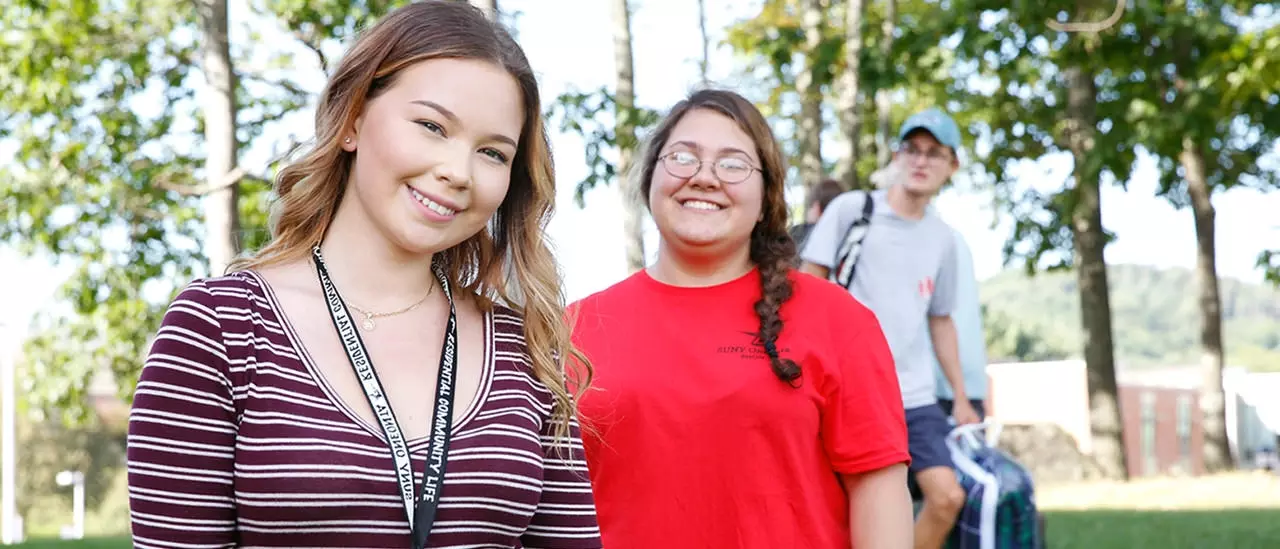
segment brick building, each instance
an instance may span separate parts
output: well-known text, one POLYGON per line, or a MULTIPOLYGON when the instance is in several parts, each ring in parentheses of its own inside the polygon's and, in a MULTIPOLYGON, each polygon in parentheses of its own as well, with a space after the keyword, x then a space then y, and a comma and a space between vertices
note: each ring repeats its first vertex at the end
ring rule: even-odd
MULTIPOLYGON (((1203 436, 1198 400, 1201 375, 1198 366, 1146 369, 1119 369, 1117 379, 1129 473, 1133 477, 1175 474, 1199 474, 1204 471, 1200 452, 1203 436)), ((1085 370, 1082 359, 1046 362, 994 364, 989 366, 989 409, 992 418, 1005 424, 1046 423, 1056 424, 1074 437, 1081 451, 1092 452, 1085 370)), ((1276 447, 1276 433, 1280 431, 1280 374, 1255 374, 1232 368, 1224 376, 1227 405, 1228 437, 1238 464, 1248 464, 1257 450, 1276 447)))

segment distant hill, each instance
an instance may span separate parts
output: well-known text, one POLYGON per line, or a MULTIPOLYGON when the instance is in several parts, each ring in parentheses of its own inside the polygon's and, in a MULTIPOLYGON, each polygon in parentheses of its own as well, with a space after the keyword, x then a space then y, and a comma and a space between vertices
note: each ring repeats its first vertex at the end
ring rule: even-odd
MULTIPOLYGON (((1199 327, 1195 274, 1188 269, 1163 269, 1132 265, 1110 266, 1108 274, 1116 359, 1132 367, 1199 363, 1199 327)), ((986 312, 988 350, 992 360, 1047 360, 1081 356, 1081 339, 1079 303, 1074 272, 1039 274, 1029 278, 1021 272, 1007 271, 983 282, 981 298, 986 312)), ((1280 289, 1224 278, 1220 282, 1227 363, 1259 370, 1280 371, 1280 289)))

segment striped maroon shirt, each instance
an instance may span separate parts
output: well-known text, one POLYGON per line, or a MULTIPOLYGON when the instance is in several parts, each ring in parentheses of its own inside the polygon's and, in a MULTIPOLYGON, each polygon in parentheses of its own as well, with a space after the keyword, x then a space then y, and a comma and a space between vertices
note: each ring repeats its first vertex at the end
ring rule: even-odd
MULTIPOLYGON (((394 473, 391 453, 378 426, 362 420, 339 400, 306 356, 268 286, 252 271, 192 282, 169 307, 141 373, 130 418, 128 440, 128 477, 133 540, 136 547, 323 547, 404 548, 410 546, 410 530, 394 473)), ((509 548, 598 549, 601 545, 579 431, 574 423, 568 458, 552 438, 552 394, 534 377, 528 363, 521 320, 511 309, 497 307, 485 315, 485 368, 479 394, 465 416, 455 422, 439 509, 427 546, 435 548, 509 548)), ((410 441, 416 480, 420 481, 428 438, 410 441)))

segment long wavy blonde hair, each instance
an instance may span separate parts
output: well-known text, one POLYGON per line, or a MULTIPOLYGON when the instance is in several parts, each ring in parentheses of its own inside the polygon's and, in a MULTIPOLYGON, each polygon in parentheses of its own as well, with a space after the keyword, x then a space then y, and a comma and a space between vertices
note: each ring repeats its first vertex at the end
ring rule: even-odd
POLYGON ((553 394, 557 437, 565 437, 576 414, 575 399, 589 386, 593 370, 588 360, 573 346, 565 316, 565 301, 560 274, 544 236, 554 209, 555 190, 554 171, 535 76, 523 52, 506 30, 463 1, 431 0, 400 7, 362 33, 334 71, 320 99, 315 116, 315 146, 277 174, 270 241, 262 250, 231 265, 232 270, 255 269, 306 258, 314 244, 322 239, 346 190, 353 155, 341 148, 340 137, 353 125, 367 102, 388 89, 402 70, 423 60, 445 58, 482 60, 504 68, 519 83, 525 116, 507 195, 485 230, 436 256, 455 286, 475 294, 485 309, 499 299, 523 315, 526 345, 533 373, 553 394))

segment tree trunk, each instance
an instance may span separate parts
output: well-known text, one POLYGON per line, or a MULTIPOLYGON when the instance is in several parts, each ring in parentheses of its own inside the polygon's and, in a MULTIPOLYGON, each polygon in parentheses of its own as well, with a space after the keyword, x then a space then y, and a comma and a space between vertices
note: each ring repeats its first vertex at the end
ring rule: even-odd
POLYGON ((845 43, 844 54, 846 61, 846 69, 839 79, 837 98, 837 110, 840 121, 840 126, 845 136, 845 144, 848 148, 841 157, 836 174, 847 189, 860 188, 857 168, 861 143, 861 113, 858 105, 860 77, 860 59, 863 42, 862 29, 865 10, 865 0, 847 0, 845 10, 845 43))
POLYGON ((1202 365, 1204 377, 1199 396, 1204 436, 1202 452, 1206 472, 1214 473, 1230 469, 1233 463, 1227 436, 1225 414, 1225 397, 1223 385, 1224 350, 1221 321, 1221 302, 1215 258, 1215 211, 1211 201, 1211 190, 1207 180, 1203 154, 1198 144, 1189 138, 1184 140, 1180 161, 1184 169, 1195 222, 1197 241, 1197 276, 1201 322, 1202 365))
POLYGON ((481 9, 491 21, 498 21, 499 15, 498 0, 470 0, 471 4, 481 9))
POLYGON ((631 166, 636 147, 634 116, 634 77, 629 5, 627 0, 614 0, 614 36, 616 75, 616 89, 615 94, 616 108, 615 133, 619 150, 618 173, 618 186, 622 199, 625 247, 628 271, 634 273, 645 267, 643 232, 643 204, 638 195, 638 185, 630 176, 631 166))
POLYGON ((800 117, 797 124, 799 152, 798 170, 801 182, 806 188, 811 188, 824 178, 824 170, 821 151, 822 111, 823 96, 821 90, 821 83, 817 78, 820 68, 818 64, 818 52, 822 39, 822 22, 825 15, 821 0, 806 0, 802 8, 801 18, 805 39, 804 51, 805 61, 804 67, 796 77, 796 86, 801 104, 800 117))
POLYGON ((710 38, 707 26, 706 7, 706 0, 698 0, 699 23, 701 42, 701 59, 699 65, 700 77, 701 83, 704 87, 709 85, 709 62, 710 38))
MULTIPOLYGON (((877 167, 884 167, 890 162, 892 152, 891 147, 894 138, 893 134, 891 114, 892 109, 891 100, 893 85, 877 90, 875 97, 878 118, 877 147, 877 167)), ((885 0, 885 18, 882 24, 883 39, 881 43, 881 54, 888 64, 893 62, 892 50, 896 25, 896 14, 897 0, 885 0)), ((890 69, 889 74, 895 74, 895 70, 890 69)))
POLYGON ((1072 213, 1071 221, 1074 249, 1074 263, 1079 285, 1093 452, 1103 475, 1111 479, 1128 480, 1128 472, 1123 442, 1123 427, 1115 371, 1108 282, 1104 252, 1106 237, 1101 220, 1100 195, 1100 171, 1093 149, 1096 124, 1096 88, 1092 72, 1079 67, 1071 67, 1063 71, 1067 86, 1066 135, 1075 163, 1073 174, 1077 202, 1072 213))
MULTIPOLYGON (((203 71, 205 79, 205 92, 201 100, 205 123, 205 177, 208 185, 217 186, 236 168, 237 142, 235 133, 237 108, 235 100, 236 80, 229 51, 227 0, 200 0, 199 13, 203 39, 203 71)), ((238 182, 212 190, 204 198, 206 237, 204 247, 211 275, 222 275, 239 251, 238 182)))

